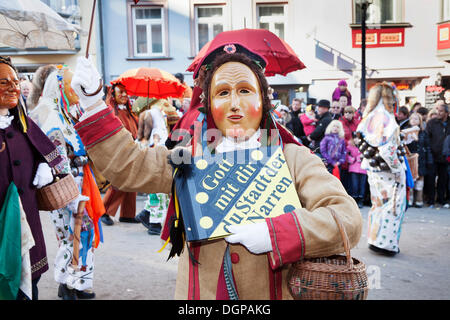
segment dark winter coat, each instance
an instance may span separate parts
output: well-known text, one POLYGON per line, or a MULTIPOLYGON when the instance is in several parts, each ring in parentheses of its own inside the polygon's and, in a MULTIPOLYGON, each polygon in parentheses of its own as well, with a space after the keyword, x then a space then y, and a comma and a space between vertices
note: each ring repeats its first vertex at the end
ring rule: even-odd
POLYGON ((433 165, 433 157, 430 146, 430 143, 427 132, 423 130, 420 130, 418 136, 418 140, 412 142, 407 145, 408 148, 411 153, 418 153, 419 155, 418 164, 419 162, 418 168, 419 176, 425 176, 427 173, 427 166, 433 165))
POLYGON ((327 127, 332 120, 331 113, 327 112, 325 113, 319 117, 316 123, 316 128, 310 135, 311 141, 312 139, 315 143, 315 148, 319 148, 320 142, 323 138, 325 134, 325 131, 327 127))
POLYGON ((443 146, 445 138, 450 134, 450 118, 447 118, 445 123, 439 119, 435 118, 428 121, 426 128, 426 132, 427 132, 433 157, 435 162, 440 163, 446 163, 446 158, 443 154, 443 146))
POLYGON ((300 120, 299 116, 300 112, 300 110, 297 111, 294 111, 290 112, 290 120, 287 124, 286 122, 286 126, 294 135, 294 136, 301 140, 302 143, 305 144, 305 135, 306 137, 304 130, 303 125, 300 120))

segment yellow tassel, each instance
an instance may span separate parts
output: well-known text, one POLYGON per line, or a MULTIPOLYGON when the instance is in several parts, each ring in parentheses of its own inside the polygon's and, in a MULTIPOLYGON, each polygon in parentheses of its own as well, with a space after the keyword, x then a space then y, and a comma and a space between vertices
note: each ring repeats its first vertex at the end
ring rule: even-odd
POLYGON ((27 131, 27 125, 26 121, 25 116, 22 110, 19 110, 19 113, 20 121, 23 127, 24 133, 28 132, 27 131))
POLYGON ((161 249, 156 252, 161 253, 170 241, 170 237, 168 237, 168 238, 161 249))

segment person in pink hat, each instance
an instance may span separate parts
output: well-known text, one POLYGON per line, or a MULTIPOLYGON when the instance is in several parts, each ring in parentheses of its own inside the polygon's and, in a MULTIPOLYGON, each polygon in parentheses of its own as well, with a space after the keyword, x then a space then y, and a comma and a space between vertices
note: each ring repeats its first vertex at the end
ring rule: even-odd
POLYGON ((350 106, 352 105, 351 99, 352 97, 350 92, 347 87, 347 82, 343 79, 338 82, 338 87, 336 87, 332 95, 332 101, 339 101, 341 96, 346 96, 347 98, 347 105, 350 106))

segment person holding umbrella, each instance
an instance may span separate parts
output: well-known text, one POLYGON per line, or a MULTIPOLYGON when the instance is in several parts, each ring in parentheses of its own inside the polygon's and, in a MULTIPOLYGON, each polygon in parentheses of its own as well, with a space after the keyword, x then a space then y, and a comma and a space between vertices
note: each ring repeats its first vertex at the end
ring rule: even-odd
MULTIPOLYGON (((324 256, 344 251, 338 228, 328 208, 332 208, 340 213, 352 247, 357 244, 361 234, 362 219, 356 203, 345 191, 340 182, 328 172, 320 159, 298 143, 290 132, 272 120, 268 86, 263 70, 267 62, 264 58, 235 41, 213 50, 199 64, 199 69, 204 67, 204 79, 201 83, 203 94, 200 128, 204 125, 222 133, 210 146, 218 152, 248 147, 258 147, 272 140, 258 139, 265 128, 282 139, 283 152, 293 177, 299 198, 304 207, 265 221, 232 229, 233 235, 216 241, 188 244, 185 251, 181 227, 170 205, 162 235, 162 239, 168 239, 169 232, 172 245, 170 256, 180 255, 175 299, 290 299, 286 279, 289 265, 303 257, 324 256)), ((76 127, 98 169, 115 184, 128 190, 152 193, 158 192, 171 193, 174 170, 168 159, 174 164, 180 152, 179 147, 170 152, 163 145, 143 150, 132 143, 132 139, 108 107, 100 101, 86 104, 80 99, 88 112, 82 116, 76 127)), ((98 73, 88 60, 79 58, 72 86, 76 92, 81 92, 81 86, 93 91, 100 81, 98 73)), ((192 151, 190 147, 181 149, 189 155, 192 151)))
MULTIPOLYGON (((102 215, 101 220, 104 224, 109 226, 114 224, 114 222, 111 218, 111 216, 115 216, 120 205, 120 214, 119 221, 126 223, 140 223, 135 219, 136 211, 136 192, 128 192, 122 191, 112 185, 107 191, 103 199, 103 201, 106 211, 106 213, 102 215)), ((120 120, 125 129, 132 135, 133 139, 137 139, 138 129, 138 119, 132 111, 132 109, 127 91, 124 85, 118 82, 113 84, 108 90, 106 100, 106 104, 111 107, 115 114, 120 120)))

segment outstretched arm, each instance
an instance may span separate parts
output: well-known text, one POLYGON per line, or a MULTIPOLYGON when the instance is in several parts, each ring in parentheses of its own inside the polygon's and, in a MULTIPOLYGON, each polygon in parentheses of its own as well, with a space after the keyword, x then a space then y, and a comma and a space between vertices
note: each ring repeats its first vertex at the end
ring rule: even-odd
POLYGON ((172 168, 168 162, 167 157, 170 153, 165 147, 143 148, 135 142, 130 133, 123 127, 122 123, 115 115, 112 109, 106 106, 102 99, 104 93, 100 92, 93 96, 86 96, 82 89, 86 92, 95 92, 101 80, 100 76, 90 60, 80 57, 71 83, 72 87, 79 97, 80 103, 85 111, 79 120, 75 127, 85 146, 89 155, 97 169, 117 188, 124 191, 150 193, 170 193, 172 181, 172 168))

